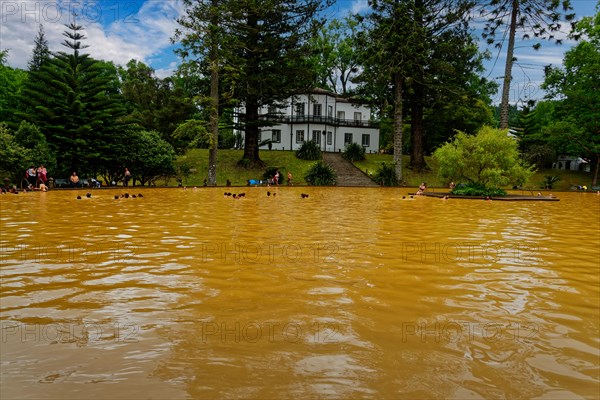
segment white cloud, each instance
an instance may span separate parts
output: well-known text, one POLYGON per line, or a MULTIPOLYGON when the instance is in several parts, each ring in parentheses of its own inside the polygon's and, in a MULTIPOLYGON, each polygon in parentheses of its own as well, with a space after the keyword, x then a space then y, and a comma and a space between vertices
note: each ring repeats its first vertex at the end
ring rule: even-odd
POLYGON ((175 61, 172 62, 167 65, 167 68, 160 68, 155 70, 155 73, 158 78, 163 79, 165 78, 173 75, 173 71, 177 68, 178 63, 175 61))
POLYGON ((0 4, 0 48, 9 50, 8 64, 14 67, 27 68, 27 63, 31 56, 39 24, 43 24, 49 45, 51 51, 68 51, 61 43, 65 40, 63 33, 66 29, 64 25, 72 20, 71 12, 77 8, 79 15, 77 22, 84 27, 86 39, 83 43, 90 46, 85 51, 97 59, 107 60, 123 65, 133 58, 147 63, 151 60, 175 68, 172 62, 173 56, 165 51, 171 48, 170 39, 173 35, 177 25, 176 18, 184 11, 180 1, 146 1, 138 8, 134 8, 135 3, 126 2, 108 3, 100 1, 80 0, 78 4, 71 0, 26 0, 12 1, 2 0, 0 4))
POLYGON ((370 7, 368 3, 368 0, 353 0, 352 3, 350 10, 351 8, 351 13, 356 14, 361 14, 370 10, 370 7))

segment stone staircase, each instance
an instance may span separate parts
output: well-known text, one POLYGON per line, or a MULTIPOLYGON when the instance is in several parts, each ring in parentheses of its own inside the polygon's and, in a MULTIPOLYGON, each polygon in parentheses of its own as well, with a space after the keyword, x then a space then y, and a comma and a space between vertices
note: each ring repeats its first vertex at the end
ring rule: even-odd
POLYGON ((379 186, 365 174, 351 163, 343 158, 341 153, 337 153, 323 152, 323 161, 334 169, 337 175, 337 186, 355 186, 376 187, 379 186))

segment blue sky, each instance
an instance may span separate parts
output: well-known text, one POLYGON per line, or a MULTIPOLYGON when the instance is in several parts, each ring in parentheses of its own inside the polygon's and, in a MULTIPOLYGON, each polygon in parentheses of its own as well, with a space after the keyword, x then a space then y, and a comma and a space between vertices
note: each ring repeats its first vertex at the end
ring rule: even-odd
MULTIPOLYGON (((169 76, 179 63, 173 52, 173 45, 169 42, 177 25, 175 19, 184 11, 180 0, 176 0, 0 0, 0 49, 9 49, 8 64, 14 67, 25 68, 30 57, 39 24, 43 24, 51 51, 62 50, 64 24, 70 20, 72 11, 78 11, 78 20, 86 29, 88 52, 95 58, 109 60, 124 66, 130 59, 140 60, 154 68, 160 77, 169 76)), ((518 62, 513 71, 513 87, 511 95, 511 102, 521 102, 531 98, 540 98, 543 94, 538 87, 543 79, 543 67, 549 64, 560 65, 565 51, 574 45, 573 41, 565 40, 563 46, 557 46, 545 41, 539 51, 532 50, 531 43, 517 42, 516 55, 518 62)), ((368 9, 367 0, 337 0, 325 15, 329 17, 343 17, 349 12, 363 12, 368 9)), ((502 52, 497 58, 495 51, 493 59, 486 64, 486 77, 499 80, 503 73, 505 59, 502 52)), ((572 0, 577 17, 594 14, 597 0, 572 0)), ((559 35, 566 37, 567 30, 559 35)))

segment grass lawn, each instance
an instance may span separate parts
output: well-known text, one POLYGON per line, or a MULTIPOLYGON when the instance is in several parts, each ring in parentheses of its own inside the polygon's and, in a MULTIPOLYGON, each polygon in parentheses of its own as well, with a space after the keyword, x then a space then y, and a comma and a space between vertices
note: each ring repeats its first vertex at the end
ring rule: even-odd
MULTIPOLYGON (((218 153, 217 176, 217 186, 225 186, 227 178, 231 181, 233 186, 246 186, 249 179, 262 179, 266 169, 249 169, 238 167, 237 162, 242 159, 243 150, 228 150, 220 149, 218 153)), ((293 177, 293 183, 297 185, 306 185, 304 178, 305 173, 315 161, 308 161, 297 159, 294 152, 287 151, 261 150, 260 157, 268 167, 278 167, 281 175, 280 183, 287 184, 287 174, 290 170, 293 177)), ((190 171, 183 179, 183 184, 187 186, 202 186, 208 170, 208 149, 194 149, 189 151, 183 156, 177 157, 176 166, 182 171, 190 171)), ((173 178, 168 184, 175 186, 176 182, 173 178)))
MULTIPOLYGON (((233 186, 245 186, 248 179, 263 179, 264 169, 247 169, 238 167, 237 162, 242 159, 243 150, 218 150, 217 181, 218 186, 225 186, 227 178, 231 180, 233 186)), ((266 163, 267 167, 276 167, 280 169, 282 184, 286 183, 288 170, 292 172, 294 185, 305 185, 304 176, 306 172, 314 162, 297 159, 293 151, 260 150, 260 157, 266 163)), ((553 191, 568 191, 572 186, 585 185, 590 189, 593 177, 593 173, 548 169, 540 169, 524 187, 525 190, 538 191, 544 188, 545 176, 550 175, 557 176, 561 179, 554 184, 553 191)), ((208 161, 208 149, 194 149, 189 151, 183 156, 178 157, 176 164, 181 171, 189 171, 182 181, 185 186, 202 186, 204 178, 207 177, 208 161)), ((409 156, 403 156, 404 186, 417 187, 422 182, 426 182, 430 188, 443 188, 447 187, 447 182, 442 182, 437 176, 437 165, 433 157, 424 157, 430 169, 422 173, 414 173, 409 168, 409 156)), ((375 174, 382 162, 390 163, 394 161, 392 155, 372 154, 367 154, 365 160, 354 164, 368 174, 375 174)), ((172 179, 167 183, 171 186, 177 186, 176 179, 172 179)))
MULTIPOLYGON (((593 173, 551 169, 539 169, 524 187, 525 190, 539 191, 545 187, 545 176, 557 176, 561 179, 553 185, 553 191, 569 191, 572 186, 581 186, 585 185, 589 188, 592 188, 593 173)), ((437 176, 437 165, 435 161, 432 157, 424 157, 431 170, 419 174, 413 173, 409 168, 409 156, 403 156, 403 169, 404 181, 407 186, 414 187, 418 186, 422 182, 426 182, 428 186, 432 188, 439 187, 446 187, 447 182, 442 182, 437 176)), ((390 163, 394 161, 392 155, 372 154, 366 154, 366 160, 360 162, 356 162, 355 165, 365 172, 375 174, 382 162, 390 163)))
MULTIPOLYGON (((437 165, 431 157, 425 157, 427 163, 430 169, 421 173, 414 173, 409 169, 410 157, 406 155, 403 158, 403 176, 404 186, 417 187, 423 182, 426 182, 428 187, 439 187, 446 186, 437 178, 437 165)), ((365 161, 355 162, 354 164, 363 171, 368 174, 372 174, 374 175, 383 162, 388 163, 393 163, 393 156, 386 154, 367 154, 365 161)))

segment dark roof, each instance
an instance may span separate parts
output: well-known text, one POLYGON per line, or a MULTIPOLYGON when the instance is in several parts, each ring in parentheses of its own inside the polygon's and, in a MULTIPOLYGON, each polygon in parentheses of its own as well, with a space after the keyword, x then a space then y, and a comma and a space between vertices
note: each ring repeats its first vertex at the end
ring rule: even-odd
POLYGON ((309 91, 307 91, 297 94, 321 94, 330 96, 335 98, 337 102, 345 103, 360 104, 370 104, 369 102, 355 98, 349 97, 345 97, 337 93, 324 89, 315 87, 309 91))

